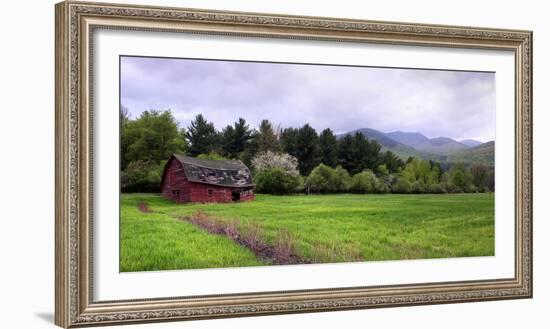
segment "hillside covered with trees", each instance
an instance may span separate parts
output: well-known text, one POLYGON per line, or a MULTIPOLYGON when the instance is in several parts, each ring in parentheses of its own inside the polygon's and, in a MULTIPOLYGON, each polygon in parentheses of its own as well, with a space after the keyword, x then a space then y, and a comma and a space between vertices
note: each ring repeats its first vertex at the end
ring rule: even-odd
POLYGON ((275 127, 269 120, 263 120, 257 128, 253 128, 242 118, 218 131, 212 122, 199 113, 186 128, 180 128, 171 111, 145 111, 138 118, 130 119, 126 108, 121 107, 120 115, 121 129, 121 188, 123 192, 158 192, 163 169, 167 159, 174 153, 184 153, 191 156, 215 159, 239 159, 252 169, 257 192, 272 194, 317 193, 449 193, 494 191, 494 168, 486 161, 487 151, 478 157, 469 157, 467 152, 455 158, 480 159, 480 163, 470 162, 441 163, 412 156, 404 159, 381 145, 377 140, 366 137, 360 130, 337 137, 330 127, 318 132, 307 123, 300 127, 275 127))

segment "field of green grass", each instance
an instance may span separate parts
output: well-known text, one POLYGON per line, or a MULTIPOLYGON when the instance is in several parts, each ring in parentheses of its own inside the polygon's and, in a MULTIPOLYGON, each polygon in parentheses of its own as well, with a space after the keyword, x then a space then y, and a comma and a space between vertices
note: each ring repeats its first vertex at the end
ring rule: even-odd
POLYGON ((232 221, 244 229, 253 223, 261 228, 261 237, 266 243, 274 244, 282 230, 291 238, 293 249, 301 258, 313 263, 480 256, 494 256, 494 194, 386 195, 361 195, 353 194, 282 196, 257 195, 255 201, 249 202, 218 204, 178 204, 154 194, 122 194, 121 199, 121 219, 120 234, 121 244, 120 271, 140 271, 269 265, 268 261, 258 259, 252 251, 224 236, 211 234, 200 228, 180 219, 200 211, 221 221, 232 221), (139 211, 138 205, 144 202, 148 204, 150 212, 139 211))

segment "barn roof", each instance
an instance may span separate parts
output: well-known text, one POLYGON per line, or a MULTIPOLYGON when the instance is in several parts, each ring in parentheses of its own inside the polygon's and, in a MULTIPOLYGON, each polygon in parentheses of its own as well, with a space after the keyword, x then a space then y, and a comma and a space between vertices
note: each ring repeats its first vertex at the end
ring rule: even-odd
POLYGON ((240 160, 219 160, 201 159, 178 154, 174 154, 174 158, 180 162, 183 167, 188 180, 193 182, 204 183, 214 185, 232 187, 249 187, 254 186, 250 172, 247 166, 243 164, 240 160))

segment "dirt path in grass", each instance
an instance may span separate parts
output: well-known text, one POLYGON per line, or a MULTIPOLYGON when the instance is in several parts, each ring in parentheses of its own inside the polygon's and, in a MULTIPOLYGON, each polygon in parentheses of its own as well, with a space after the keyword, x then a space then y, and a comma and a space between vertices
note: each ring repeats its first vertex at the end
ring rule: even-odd
MULTIPOLYGON (((280 230, 277 235, 273 245, 266 243, 262 238, 262 228, 258 225, 254 223, 239 227, 238 221, 234 220, 226 221, 211 217, 199 210, 191 216, 177 217, 177 219, 188 222, 212 234, 224 236, 252 251, 259 260, 266 261, 276 265, 303 264, 307 264, 311 262, 297 255, 294 249, 294 241, 288 231, 284 230, 280 230)), ((143 213, 154 213, 146 201, 140 201, 137 205, 138 210, 143 213)))
POLYGON ((275 265, 302 264, 310 263, 310 261, 302 258, 294 252, 294 242, 288 231, 284 230, 279 231, 275 240, 275 244, 271 245, 262 240, 261 236, 262 230, 260 226, 256 224, 250 224, 244 227, 239 227, 237 220, 229 221, 225 221, 210 217, 201 211, 198 211, 191 216, 179 217, 179 219, 190 223, 212 234, 224 236, 245 247, 253 252, 259 260, 270 262, 275 265))

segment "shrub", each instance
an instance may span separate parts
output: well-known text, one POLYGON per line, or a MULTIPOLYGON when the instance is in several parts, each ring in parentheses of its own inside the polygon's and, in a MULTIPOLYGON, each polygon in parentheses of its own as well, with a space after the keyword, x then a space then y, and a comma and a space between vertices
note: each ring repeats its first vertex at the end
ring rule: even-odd
POLYGON ((160 185, 164 164, 165 163, 157 164, 153 161, 149 161, 137 160, 129 163, 127 167, 121 172, 121 190, 125 193, 141 192, 150 193, 159 193, 161 189, 160 185))
POLYGON ((410 193, 412 188, 410 183, 409 180, 404 177, 400 176, 393 185, 391 189, 393 193, 410 193))
POLYGON ((470 185, 473 185, 473 180, 472 176, 470 172, 466 170, 464 164, 458 163, 453 166, 449 172, 449 181, 454 185, 460 188, 464 192, 470 191, 471 187, 470 185))
POLYGON ((305 187, 309 192, 332 193, 340 193, 348 191, 351 183, 351 179, 347 171, 339 165, 334 169, 323 164, 321 164, 314 168, 305 181, 305 187))
POLYGON ((480 191, 480 189, 476 186, 473 184, 469 184, 465 186, 464 191, 464 192, 469 193, 475 193, 480 191))
POLYGON ((378 187, 379 183, 375 175, 370 170, 366 170, 353 176, 351 186, 351 191, 358 193, 374 193, 378 191, 378 187))
POLYGON ((426 188, 424 182, 420 180, 418 180, 412 182, 410 191, 413 193, 422 193, 426 192, 426 188))
POLYGON ((448 193, 463 193, 464 191, 460 187, 455 185, 452 183, 448 183, 446 187, 447 194, 448 193))
POLYGON ((427 192, 437 194, 445 193, 446 192, 442 184, 436 183, 428 186, 427 192))
POLYGON ((294 176, 287 173, 281 168, 276 167, 274 168, 268 169, 255 173, 254 179, 256 186, 256 191, 260 193, 274 194, 278 195, 294 193, 296 192, 300 186, 301 180, 300 176, 294 176))
POLYGON ((337 181, 336 175, 333 169, 323 164, 321 164, 314 168, 307 178, 305 182, 306 187, 307 191, 324 193, 331 192, 335 190, 335 186, 332 185, 337 181))
POLYGON ((333 171, 332 181, 329 183, 330 187, 333 192, 346 192, 349 190, 351 182, 351 178, 347 171, 341 166, 337 166, 333 171))
POLYGON ((389 171, 386 165, 387 164, 382 164, 377 167, 377 173, 383 176, 385 176, 389 174, 389 171))
POLYGON ((389 193, 390 191, 390 187, 384 180, 380 179, 378 179, 377 192, 382 194, 389 193))

